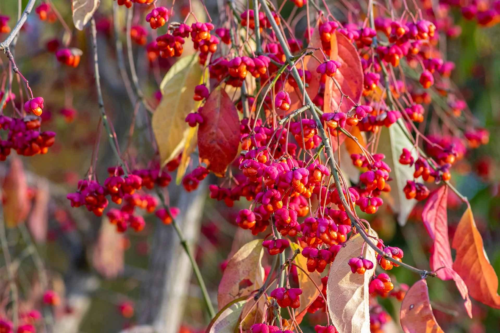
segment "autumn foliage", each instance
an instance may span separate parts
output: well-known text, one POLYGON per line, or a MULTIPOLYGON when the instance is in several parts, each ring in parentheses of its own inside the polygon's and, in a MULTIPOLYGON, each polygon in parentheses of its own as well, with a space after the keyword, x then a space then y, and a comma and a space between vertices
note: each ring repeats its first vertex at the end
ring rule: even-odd
MULTIPOLYGON (((487 259, 496 235, 495 224, 485 226, 483 201, 494 203, 493 160, 484 153, 490 140, 491 116, 473 107, 480 92, 465 88, 464 78, 486 75, 492 68, 470 65, 471 54, 455 40, 494 29, 500 18, 500 1, 351 1, 234 1, 212 4, 207 1, 94 0, 44 1, 28 0, 18 14, 0 15, 1 84, 0 89, 0 159, 2 163, 2 220, 0 232, 5 278, 1 280, 0 333, 62 332, 63 322, 77 320, 82 328, 87 321, 73 307, 71 294, 84 285, 68 283, 67 294, 58 273, 65 270, 66 280, 84 273, 102 282, 84 298, 100 297, 113 305, 120 319, 87 329, 108 332, 115 321, 130 333, 144 329, 166 331, 164 319, 153 318, 167 307, 172 287, 161 285, 149 297, 157 301, 135 309, 138 284, 145 290, 168 276, 187 278, 187 271, 167 266, 180 260, 179 252, 162 253, 164 230, 174 233, 198 285, 196 314, 186 312, 181 331, 279 333, 313 331, 323 333, 443 332, 447 330, 488 331, 499 317, 488 313, 487 307, 500 309, 496 260, 487 259), (31 45, 30 32, 52 35, 38 51, 31 45), (64 260, 54 259, 49 242, 69 247, 64 260), (56 73, 52 82, 39 73, 48 70, 56 73), (33 268, 23 271, 26 257, 32 257, 33 268), (131 274, 124 286, 112 283, 131 274), (457 48, 467 56, 453 61, 457 48), (203 239, 196 245, 192 241, 200 231, 203 239)), ((183 312, 175 310, 171 321, 177 323, 183 312)), ((480 82, 488 89, 493 79, 480 82)))

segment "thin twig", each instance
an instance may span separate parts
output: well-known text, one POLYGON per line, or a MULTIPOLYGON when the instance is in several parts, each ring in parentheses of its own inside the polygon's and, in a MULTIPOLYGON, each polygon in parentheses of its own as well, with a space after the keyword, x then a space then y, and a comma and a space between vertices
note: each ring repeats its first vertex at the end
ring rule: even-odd
POLYGON ((100 82, 99 65, 98 57, 97 40, 97 34, 95 22, 94 18, 92 18, 91 23, 91 32, 93 45, 94 59, 94 66, 96 87, 98 95, 98 103, 104 127, 105 127, 111 147, 121 166, 126 177, 128 174, 127 169, 125 164, 120 155, 117 147, 114 140, 114 135, 112 131, 105 111, 104 104, 100 82))
POLYGON ((26 21, 33 8, 35 4, 36 0, 30 0, 25 9, 23 13, 13 29, 12 30, 8 37, 3 41, 5 42, 0 43, 0 50, 7 51, 10 45, 16 37, 19 32, 26 21))
POLYGON ((155 112, 154 111, 145 100, 144 95, 140 87, 138 78, 134 62, 133 52, 132 48, 131 29, 133 14, 133 6, 127 11, 126 34, 128 59, 130 70, 131 77, 133 85, 132 86, 139 100, 146 110, 147 110, 151 113, 155 112))

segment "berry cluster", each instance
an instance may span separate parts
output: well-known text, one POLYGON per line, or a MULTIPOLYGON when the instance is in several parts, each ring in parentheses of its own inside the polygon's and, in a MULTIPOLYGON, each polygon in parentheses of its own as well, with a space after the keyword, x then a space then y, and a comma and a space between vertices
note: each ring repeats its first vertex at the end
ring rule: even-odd
POLYGON ((292 288, 288 289, 284 288, 275 288, 270 294, 271 297, 275 299, 280 307, 284 308, 291 307, 295 309, 300 307, 300 295, 302 294, 302 290, 299 288, 292 288))
POLYGON ((140 215, 135 214, 135 208, 143 210, 147 213, 152 213, 156 211, 156 216, 160 218, 165 224, 170 224, 178 213, 178 209, 172 208, 172 216, 169 215, 165 209, 156 210, 159 203, 156 197, 145 193, 136 192, 142 189, 152 189, 156 186, 163 188, 168 186, 171 181, 171 177, 167 172, 173 167, 171 163, 161 170, 157 164, 148 169, 134 169, 132 173, 125 177, 122 167, 114 167, 108 168, 108 178, 104 181, 103 186, 94 180, 80 180, 78 184, 78 191, 67 195, 72 207, 86 206, 87 210, 92 212, 97 216, 102 216, 109 203, 108 196, 116 205, 121 205, 120 209, 113 208, 108 211, 106 215, 112 224, 115 224, 119 232, 125 232, 129 227, 137 232, 142 230, 146 224, 144 218, 140 215))
POLYGON ((40 154, 46 154, 55 141, 55 133, 50 131, 40 132, 41 121, 39 119, 28 116, 23 119, 15 118, 11 118, 6 116, 0 115, 0 130, 4 130, 8 132, 6 140, 0 140, 0 160, 4 161, 10 154, 12 149, 16 151, 18 155, 29 156, 40 154))

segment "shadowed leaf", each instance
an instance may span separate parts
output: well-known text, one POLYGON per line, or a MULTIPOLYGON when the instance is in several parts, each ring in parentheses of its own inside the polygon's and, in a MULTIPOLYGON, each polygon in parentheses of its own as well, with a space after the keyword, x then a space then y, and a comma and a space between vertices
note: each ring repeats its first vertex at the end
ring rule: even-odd
MULTIPOLYGON (((408 217, 416 203, 416 200, 407 200, 403 190, 408 180, 413 180, 413 168, 408 165, 403 165, 399 163, 399 158, 404 148, 408 149, 416 160, 417 157, 413 145, 406 136, 397 122, 388 128, 382 128, 379 143, 379 152, 384 154, 386 157, 385 161, 391 169, 390 177, 394 178, 391 184, 391 193, 385 197, 393 210, 398 216, 398 221, 400 225, 405 225, 407 221, 408 217)), ((399 119, 403 128, 405 127, 404 123, 399 119)))
POLYGON ((198 136, 198 145, 200 157, 201 158, 209 161, 208 169, 218 176, 223 177, 228 166, 236 157, 238 152, 240 136, 238 112, 231 99, 225 91, 220 86, 212 91, 205 104, 200 112, 203 118, 203 123, 199 125, 198 136))
POLYGON ((263 285, 264 271, 261 262, 264 253, 261 239, 257 239, 246 244, 237 252, 229 260, 218 288, 218 303, 220 309, 238 297, 247 296, 253 291, 258 289, 263 285))
POLYGON ((400 316, 401 325, 405 333, 444 333, 444 332, 437 323, 432 311, 429 298, 427 284, 424 278, 414 284, 408 291, 401 305, 400 316))

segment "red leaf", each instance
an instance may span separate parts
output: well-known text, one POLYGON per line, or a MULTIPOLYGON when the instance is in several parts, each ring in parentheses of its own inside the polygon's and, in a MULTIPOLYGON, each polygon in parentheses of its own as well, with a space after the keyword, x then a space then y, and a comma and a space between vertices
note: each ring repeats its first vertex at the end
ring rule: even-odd
POLYGON ((462 278, 469 289, 469 293, 474 299, 494 308, 500 309, 500 297, 497 293, 498 285, 498 278, 486 255, 483 245, 483 241, 474 221, 471 208, 469 207, 462 217, 454 236, 452 246, 456 251, 456 256, 453 268, 462 278))
POLYGON ((353 103, 358 103, 361 97, 363 89, 363 72, 360 58, 356 49, 349 39, 342 34, 337 32, 336 34, 336 48, 333 42, 330 58, 333 60, 339 61, 341 65, 334 77, 343 93, 351 99, 342 98, 342 93, 331 78, 327 78, 325 85, 324 108, 324 112, 335 112, 340 111, 344 113, 348 111, 356 104, 353 103))
POLYGON ((28 188, 22 162, 19 158, 16 157, 12 159, 9 171, 5 177, 3 185, 3 196, 4 208, 3 206, 5 222, 8 227, 14 227, 25 220, 28 214, 30 205, 28 197, 28 188))
POLYGON ((431 251, 430 265, 432 270, 436 271, 438 277, 443 280, 448 280, 453 279, 462 297, 465 301, 464 305, 469 316, 472 317, 472 305, 468 293, 467 287, 461 277, 451 268, 453 265, 448 234, 447 213, 447 208, 448 186, 443 186, 432 193, 427 201, 422 214, 422 219, 427 231, 434 242, 431 251))
POLYGON ((422 279, 414 284, 408 291, 401 305, 400 318, 401 325, 405 333, 444 333, 437 322, 433 314, 429 298, 427 284, 425 279, 422 279))
POLYGON ((200 158, 208 160, 209 164, 208 169, 218 176, 223 177, 228 166, 236 157, 238 152, 240 135, 238 113, 232 101, 226 92, 220 86, 212 91, 208 99, 200 112, 203 118, 203 123, 199 125, 198 136, 198 145, 200 158))
POLYGON ((443 269, 439 270, 438 269, 442 267, 452 267, 452 259, 449 239, 448 235, 447 212, 447 186, 443 186, 432 193, 426 203, 422 215, 422 219, 429 235, 434 242, 434 243, 431 249, 430 266, 432 270, 437 270, 437 275, 441 280, 448 280, 454 278, 448 271, 443 269))

